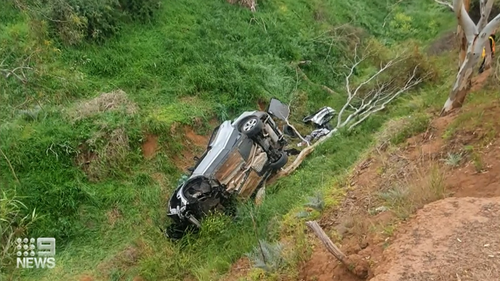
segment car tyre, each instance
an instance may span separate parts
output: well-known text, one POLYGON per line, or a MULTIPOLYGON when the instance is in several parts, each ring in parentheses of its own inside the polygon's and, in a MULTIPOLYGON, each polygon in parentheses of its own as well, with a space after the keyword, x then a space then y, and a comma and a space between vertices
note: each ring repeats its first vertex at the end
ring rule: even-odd
POLYGON ((257 116, 253 115, 245 118, 241 121, 240 122, 239 127, 239 131, 244 134, 248 136, 250 138, 252 138, 256 136, 262 131, 263 125, 262 121, 257 117, 257 116))
POLYGON ((277 161, 270 163, 270 168, 274 170, 278 170, 285 166, 287 164, 288 160, 288 156, 286 152, 282 151, 280 153, 280 157, 277 161))

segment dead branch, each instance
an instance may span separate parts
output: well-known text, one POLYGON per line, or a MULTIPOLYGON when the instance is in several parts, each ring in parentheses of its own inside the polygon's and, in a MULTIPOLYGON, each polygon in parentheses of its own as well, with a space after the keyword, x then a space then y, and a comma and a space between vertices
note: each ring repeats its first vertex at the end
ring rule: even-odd
POLYGON ((494 0, 480 0, 480 9, 481 17, 477 25, 477 29, 480 31, 483 30, 488 22, 488 19, 490 15, 494 0))
POLYGON ((385 109, 387 104, 391 102, 396 98, 424 81, 427 75, 417 77, 419 65, 415 66, 410 76, 402 87, 396 85, 394 78, 385 82, 376 81, 379 76, 390 68, 404 61, 407 58, 403 56, 397 56, 392 60, 381 66, 378 71, 362 82, 352 91, 350 79, 353 75, 355 67, 365 60, 367 56, 359 57, 356 44, 354 51, 354 58, 353 65, 351 66, 345 80, 347 96, 346 102, 338 114, 336 127, 326 135, 318 139, 314 144, 307 147, 302 150, 297 157, 286 169, 282 169, 278 175, 278 177, 289 175, 297 169, 306 157, 314 151, 316 147, 325 141, 338 131, 341 127, 347 127, 349 131, 358 125, 375 113, 385 109), (376 86, 367 93, 361 96, 360 90, 370 82, 376 82, 376 86), (350 114, 343 120, 343 116, 349 110, 350 114), (355 106, 354 102, 359 102, 355 106))
MULTIPOLYGON (((287 116, 283 116, 286 123, 294 132, 304 143, 305 141, 307 145, 310 146, 310 142, 305 139, 298 131, 289 121, 289 112, 287 116)), ((291 99, 288 105, 288 107, 289 109, 291 104, 293 100, 293 99, 291 99)))
MULTIPOLYGON (((383 97, 387 97, 389 95, 384 90, 385 85, 370 93, 365 97, 361 99, 361 104, 359 107, 355 107, 352 103, 355 99, 360 99, 359 94, 360 89, 377 78, 381 74, 385 72, 389 68, 402 61, 407 58, 401 57, 397 57, 381 66, 379 70, 357 86, 353 91, 351 90, 350 81, 356 67, 367 58, 364 56, 359 59, 357 52, 357 45, 354 49, 354 62, 345 78, 346 84, 346 89, 348 97, 346 102, 339 112, 337 119, 337 128, 345 126, 355 117, 364 111, 369 111, 374 108, 373 102, 379 100, 383 97), (354 110, 345 120, 341 118, 348 107, 354 110), (371 99, 367 98, 371 95, 371 99)), ((391 98, 388 102, 392 101, 391 98)))
POLYGON ((7 79, 11 76, 15 77, 17 79, 23 83, 27 83, 27 78, 25 73, 24 70, 30 70, 34 69, 25 65, 29 60, 30 56, 29 57, 23 60, 22 65, 11 69, 7 68, 5 64, 6 59, 2 60, 2 62, 0 62, 0 74, 1 72, 6 79, 7 79))
POLYGON ((454 8, 452 4, 448 2, 445 1, 435 0, 436 3, 443 5, 447 7, 453 11, 454 11, 454 8))
POLYGON ((348 270, 357 276, 363 278, 367 277, 368 268, 363 268, 366 266, 363 265, 361 270, 357 267, 361 265, 354 264, 331 240, 326 234, 319 224, 315 221, 307 221, 306 224, 314 233, 324 245, 328 251, 334 256, 342 263, 344 264, 348 270))
POLYGON ((278 177, 287 176, 289 175, 298 168, 303 161, 309 154, 313 152, 316 147, 330 137, 336 132, 338 132, 336 128, 326 135, 321 138, 315 143, 314 144, 307 147, 302 150, 292 164, 287 167, 286 169, 282 169, 278 175, 278 177))
POLYGON ((408 91, 415 86, 423 82, 426 77, 422 77, 416 78, 418 66, 417 64, 414 69, 412 74, 403 87, 398 89, 394 89, 387 91, 387 88, 392 81, 381 85, 376 89, 371 91, 369 95, 370 97, 369 101, 365 103, 365 97, 362 101, 362 106, 355 112, 348 117, 352 116, 361 110, 361 113, 355 116, 359 120, 349 125, 349 131, 353 128, 358 125, 370 116, 375 113, 385 109, 385 106, 403 93, 408 91))

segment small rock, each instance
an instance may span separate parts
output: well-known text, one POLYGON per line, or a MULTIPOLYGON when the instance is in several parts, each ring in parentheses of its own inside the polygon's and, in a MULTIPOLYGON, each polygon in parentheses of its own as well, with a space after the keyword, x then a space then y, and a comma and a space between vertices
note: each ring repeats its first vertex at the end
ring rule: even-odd
POLYGON ((489 247, 491 245, 489 244, 484 244, 484 247, 489 247))
POLYGON ((488 257, 492 258, 496 257, 493 255, 488 255, 488 257))
POLYGON ((461 243, 462 241, 458 238, 457 237, 457 241, 461 243))

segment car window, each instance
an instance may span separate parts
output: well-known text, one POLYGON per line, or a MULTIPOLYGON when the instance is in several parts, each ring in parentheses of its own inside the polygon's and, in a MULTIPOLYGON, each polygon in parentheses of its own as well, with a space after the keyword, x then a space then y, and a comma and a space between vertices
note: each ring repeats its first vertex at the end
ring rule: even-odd
POLYGON ((216 138, 219 131, 220 125, 216 127, 213 131, 208 143, 208 147, 211 147, 216 138))

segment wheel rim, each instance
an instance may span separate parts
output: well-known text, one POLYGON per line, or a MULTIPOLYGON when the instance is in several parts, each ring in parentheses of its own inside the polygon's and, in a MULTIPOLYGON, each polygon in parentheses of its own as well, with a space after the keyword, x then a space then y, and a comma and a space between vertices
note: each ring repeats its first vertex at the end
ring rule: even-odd
POLYGON ((257 119, 253 118, 249 120, 243 125, 243 131, 247 132, 251 130, 255 127, 257 123, 257 119))

